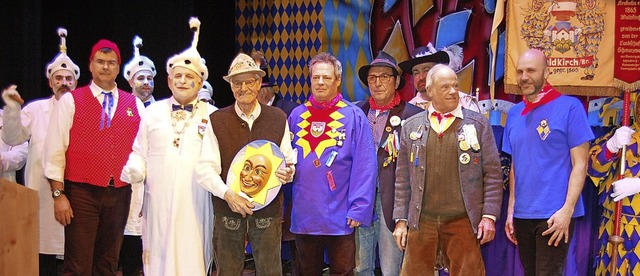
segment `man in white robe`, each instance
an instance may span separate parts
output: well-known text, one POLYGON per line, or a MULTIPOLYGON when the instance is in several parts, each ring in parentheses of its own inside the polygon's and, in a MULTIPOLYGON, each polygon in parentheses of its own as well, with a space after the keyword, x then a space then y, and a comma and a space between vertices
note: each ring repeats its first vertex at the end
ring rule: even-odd
POLYGON ((21 108, 21 103, 15 100, 21 98, 14 85, 3 91, 2 97, 5 103, 4 115, 2 117, 3 123, 2 140, 9 145, 24 145, 29 140, 27 160, 25 171, 25 183, 26 187, 36 190, 39 196, 39 267, 40 275, 49 275, 58 273, 56 255, 64 255, 64 226, 55 219, 53 198, 48 179, 44 176, 43 157, 44 145, 50 120, 54 106, 63 94, 75 89, 80 75, 80 69, 67 55, 66 39, 67 33, 66 29, 61 28, 57 31, 61 41, 60 46, 60 53, 47 65, 45 74, 53 94, 51 97, 34 101, 21 108))
POLYGON ((121 179, 134 185, 145 185, 142 232, 143 246, 143 263, 145 275, 205 275, 211 263, 211 250, 213 209, 210 194, 191 179, 201 149, 202 139, 210 114, 217 108, 197 99, 197 94, 209 72, 196 49, 200 23, 195 17, 190 22, 191 27, 196 29, 191 47, 182 53, 170 58, 167 63, 168 85, 172 91, 172 97, 157 102, 146 109, 146 115, 141 122, 139 131, 133 145, 133 150, 123 170, 121 179))

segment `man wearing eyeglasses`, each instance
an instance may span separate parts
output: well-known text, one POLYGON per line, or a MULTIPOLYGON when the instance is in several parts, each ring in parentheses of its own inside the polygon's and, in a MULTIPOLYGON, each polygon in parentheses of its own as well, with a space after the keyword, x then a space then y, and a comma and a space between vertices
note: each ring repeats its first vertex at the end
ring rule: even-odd
POLYGON ((400 75, 400 71, 395 59, 384 51, 380 51, 377 57, 368 65, 362 66, 358 71, 359 78, 370 90, 370 99, 357 104, 365 113, 373 132, 373 141, 377 151, 378 171, 375 204, 375 217, 372 227, 357 227, 356 251, 357 255, 355 273, 359 275, 374 275, 376 255, 375 249, 377 244, 382 275, 399 275, 402 258, 402 253, 395 244, 392 233, 395 228, 395 223, 392 218, 393 213, 395 190, 395 177, 396 161, 400 144, 399 137, 402 127, 402 122, 413 115, 423 111, 420 107, 404 102, 396 91, 404 85, 404 80, 400 75))
POLYGON ((225 184, 233 159, 244 146, 256 140, 267 140, 278 145, 286 160, 286 167, 278 169, 275 174, 282 185, 291 182, 295 171, 289 132, 285 114, 280 109, 260 104, 257 98, 262 78, 265 74, 249 55, 239 53, 231 64, 227 76, 222 77, 230 84, 235 100, 233 105, 219 110, 211 114, 209 127, 205 130, 203 144, 198 166, 195 173, 198 183, 213 194, 214 210, 214 254, 218 275, 241 275, 245 259, 245 237, 247 237, 252 246, 256 269, 260 275, 282 275, 281 256, 282 191, 279 191, 273 201, 261 209, 253 211, 254 205, 250 200, 233 191, 225 184))
POLYGON ((93 79, 90 84, 63 95, 53 109, 44 150, 44 174, 49 180, 54 199, 55 219, 65 226, 65 253, 63 271, 65 275, 116 275, 119 252, 128 215, 131 196, 131 188, 129 184, 121 181, 119 177, 133 143, 144 107, 141 101, 129 93, 117 88, 115 80, 120 69, 121 60, 119 50, 116 44, 104 39, 97 42, 92 48, 89 67, 93 79))
POLYGON ((331 273, 337 275, 350 275, 355 267, 355 238, 354 229, 363 225, 369 227, 372 223, 375 194, 377 166, 372 131, 362 110, 353 104, 343 99, 339 89, 342 79, 342 65, 335 57, 325 52, 314 56, 309 63, 311 82, 311 96, 306 103, 295 108, 289 117, 289 124, 293 137, 294 148, 298 151, 297 173, 293 185, 293 200, 291 230, 295 235, 295 240, 300 267, 300 271, 307 275, 321 275, 324 267, 324 248, 328 253, 331 273))

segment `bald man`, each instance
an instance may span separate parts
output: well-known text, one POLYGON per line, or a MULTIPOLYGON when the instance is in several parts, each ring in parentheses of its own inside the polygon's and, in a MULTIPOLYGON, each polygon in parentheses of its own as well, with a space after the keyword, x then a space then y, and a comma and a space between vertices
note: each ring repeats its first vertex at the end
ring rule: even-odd
POLYGON ((508 238, 518 246, 520 257, 526 275, 563 275, 566 258, 576 218, 584 215, 584 207, 580 197, 586 175, 588 160, 589 141, 594 139, 583 105, 575 98, 563 95, 552 87, 547 81, 549 74, 545 55, 540 50, 530 49, 520 56, 516 67, 517 81, 524 100, 510 109, 505 126, 502 150, 512 156, 509 203, 505 231, 508 238))

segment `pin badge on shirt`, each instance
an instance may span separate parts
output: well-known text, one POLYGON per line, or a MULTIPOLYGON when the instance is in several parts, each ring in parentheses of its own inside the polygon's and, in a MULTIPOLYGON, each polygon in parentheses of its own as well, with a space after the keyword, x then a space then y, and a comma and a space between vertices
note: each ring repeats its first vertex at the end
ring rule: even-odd
POLYGON ((131 107, 127 107, 126 112, 127 116, 132 117, 134 116, 131 107))
MULTIPOLYGON (((389 120, 389 122, 391 126, 395 127, 401 124, 401 118, 396 115, 392 116, 389 120)), ((391 130, 387 131, 390 132, 390 131, 391 130)))
POLYGON ((338 153, 338 152, 334 150, 330 153, 329 157, 325 163, 325 165, 330 168, 335 159, 338 153))
POLYGON ((337 188, 332 172, 333 171, 330 171, 326 172, 327 179, 329 184, 329 187, 331 191, 335 191, 337 188))
POLYGON ((342 147, 344 144, 345 139, 346 141, 346 130, 344 129, 340 129, 339 132, 340 132, 336 138, 337 138, 336 146, 342 147))
POLYGON ((461 164, 465 164, 465 165, 469 163, 471 159, 470 160, 470 155, 467 153, 462 153, 459 158, 459 160, 461 164))
POLYGON ((550 129, 548 123, 549 122, 545 119, 542 119, 540 122, 539 126, 536 128, 538 133, 540 137, 543 141, 546 140, 546 139, 550 133, 550 129))
POLYGON ((391 130, 392 130, 390 126, 386 126, 385 129, 386 132, 391 132, 391 130))

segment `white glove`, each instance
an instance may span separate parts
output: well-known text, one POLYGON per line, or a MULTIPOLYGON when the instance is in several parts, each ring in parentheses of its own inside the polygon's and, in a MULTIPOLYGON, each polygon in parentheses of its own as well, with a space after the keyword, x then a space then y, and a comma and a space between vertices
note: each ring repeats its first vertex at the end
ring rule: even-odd
POLYGON ((7 106, 12 108, 19 109, 24 102, 16 89, 18 87, 15 85, 10 85, 9 87, 3 90, 2 94, 2 98, 5 103, 7 106))
POLYGON ((120 176, 121 181, 132 184, 136 184, 141 183, 144 181, 144 175, 136 168, 132 166, 127 166, 125 165, 122 170, 121 177, 120 176))
POLYGON ((614 199, 615 202, 619 201, 626 197, 633 195, 640 192, 640 179, 637 177, 631 177, 615 181, 612 185, 613 185, 613 192, 611 195, 614 199))
POLYGON ((623 126, 616 130, 613 136, 607 141, 606 146, 609 151, 613 153, 617 153, 623 146, 631 144, 632 135, 635 131, 630 128, 631 127, 623 126))

